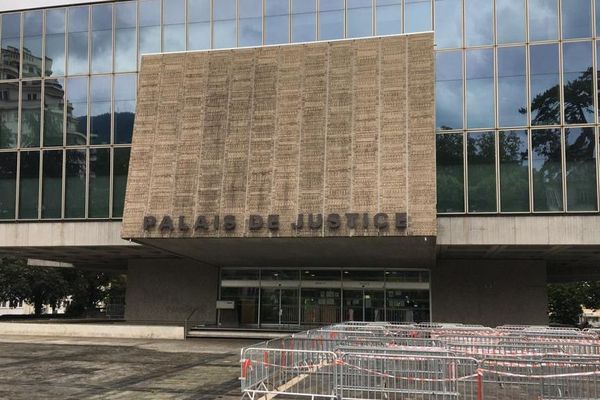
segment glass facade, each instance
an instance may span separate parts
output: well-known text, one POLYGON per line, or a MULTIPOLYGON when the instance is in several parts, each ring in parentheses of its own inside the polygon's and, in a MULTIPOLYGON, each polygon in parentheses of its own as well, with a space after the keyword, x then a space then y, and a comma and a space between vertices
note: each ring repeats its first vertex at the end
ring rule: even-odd
POLYGON ((0 15, 0 186, 0 219, 13 220, 101 218, 121 218, 134 117, 137 74, 141 55, 148 53, 304 42, 435 30, 436 50, 436 110, 439 213, 598 212, 598 60, 600 56, 600 0, 129 0, 6 13, 0 15))

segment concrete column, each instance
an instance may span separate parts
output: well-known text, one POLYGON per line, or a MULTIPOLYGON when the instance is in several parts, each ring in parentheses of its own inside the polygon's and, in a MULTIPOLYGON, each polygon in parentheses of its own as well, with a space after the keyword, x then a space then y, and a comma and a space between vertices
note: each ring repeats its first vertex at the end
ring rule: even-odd
POLYGON ((535 261, 501 260, 438 260, 436 265, 432 270, 432 321, 439 322, 477 323, 493 327, 504 324, 548 324, 547 307, 546 268, 545 262, 535 261))
POLYGON ((216 303, 218 292, 218 269, 189 260, 177 259, 129 260, 128 271, 125 316, 126 320, 165 321, 182 322, 196 309, 191 320, 200 321, 212 324, 216 323, 216 303))

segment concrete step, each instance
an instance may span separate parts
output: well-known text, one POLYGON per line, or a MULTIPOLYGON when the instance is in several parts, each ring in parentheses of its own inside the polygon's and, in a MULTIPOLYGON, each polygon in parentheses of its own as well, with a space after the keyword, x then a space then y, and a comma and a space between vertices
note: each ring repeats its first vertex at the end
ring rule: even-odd
POLYGON ((191 328, 187 334, 187 338, 220 338, 224 339, 228 338, 233 339, 246 339, 265 340, 279 338, 287 336, 293 333, 299 332, 299 330, 290 331, 286 330, 276 331, 254 330, 230 329, 202 328, 191 328))

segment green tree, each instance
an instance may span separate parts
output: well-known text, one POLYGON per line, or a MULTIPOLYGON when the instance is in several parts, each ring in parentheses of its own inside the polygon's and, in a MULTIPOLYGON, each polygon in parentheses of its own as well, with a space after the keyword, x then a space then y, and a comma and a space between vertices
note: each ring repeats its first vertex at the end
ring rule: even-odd
POLYGON ((579 283, 559 284, 552 284, 548 285, 548 301, 550 322, 571 325, 577 325, 582 312, 582 306, 587 308, 596 309, 600 308, 600 282, 577 282, 579 283))

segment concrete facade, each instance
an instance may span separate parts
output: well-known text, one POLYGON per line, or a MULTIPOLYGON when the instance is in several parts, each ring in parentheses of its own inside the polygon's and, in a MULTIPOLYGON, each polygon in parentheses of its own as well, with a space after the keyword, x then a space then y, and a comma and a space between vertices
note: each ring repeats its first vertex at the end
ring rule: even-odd
POLYGON ((126 296, 126 304, 125 319, 131 321, 148 321, 175 322, 180 323, 188 319, 194 321, 214 323, 216 319, 216 303, 218 291, 218 269, 192 261, 168 259, 130 261, 128 268, 128 278, 126 296))
POLYGON ((389 236, 436 236, 433 33, 423 34, 260 48, 155 55, 144 57, 140 74, 138 99, 122 233, 122 238, 257 237, 389 236), (372 219, 376 213, 408 213, 408 228, 398 230, 391 220, 388 229, 375 229, 372 219), (278 229, 249 229, 249 217, 253 215, 278 215, 281 223, 278 229), (298 214, 322 214, 323 222, 318 229, 293 229, 298 214), (368 226, 349 227, 345 222, 345 213, 368 213, 370 220, 368 226), (159 229, 159 223, 166 214, 176 222, 183 215, 190 229, 159 229), (235 217, 237 228, 229 230, 212 228, 214 215, 235 217), (326 216, 332 213, 339 215, 344 221, 338 229, 327 229, 326 216), (211 229, 193 229, 194 220, 199 214, 207 217, 211 229), (150 214, 159 220, 153 229, 144 230, 143 221, 150 214))
POLYGON ((504 324, 548 324, 547 308, 546 267, 544 262, 535 261, 531 262, 514 260, 506 261, 484 260, 439 260, 431 272, 432 320, 438 322, 454 322, 482 324, 488 326, 496 326, 504 324))

